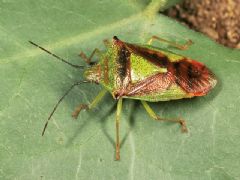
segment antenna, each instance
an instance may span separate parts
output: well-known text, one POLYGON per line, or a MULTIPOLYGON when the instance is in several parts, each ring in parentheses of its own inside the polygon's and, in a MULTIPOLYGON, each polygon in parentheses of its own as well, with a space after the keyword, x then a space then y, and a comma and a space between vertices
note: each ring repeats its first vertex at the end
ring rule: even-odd
POLYGON ((78 82, 72 85, 64 94, 59 100, 55 106, 54 107, 47 120, 45 124, 42 132, 42 136, 43 136, 48 125, 48 123, 50 120, 52 116, 61 102, 69 93, 75 86, 85 83, 90 83, 90 81, 80 81, 82 82, 78 82))
POLYGON ((57 59, 75 68, 76 68, 80 69, 84 67, 84 66, 77 65, 73 64, 62 58, 51 52, 35 43, 31 41, 28 42, 35 46, 39 48, 47 53, 51 55, 57 59))

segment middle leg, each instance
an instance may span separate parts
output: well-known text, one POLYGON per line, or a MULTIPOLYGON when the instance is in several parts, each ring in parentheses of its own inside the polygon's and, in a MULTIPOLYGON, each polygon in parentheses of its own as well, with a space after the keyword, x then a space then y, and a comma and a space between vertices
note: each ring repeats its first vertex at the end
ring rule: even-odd
POLYGON ((122 99, 121 97, 118 101, 117 105, 116 120, 116 160, 120 160, 120 143, 119 130, 120 120, 120 116, 122 108, 122 99))

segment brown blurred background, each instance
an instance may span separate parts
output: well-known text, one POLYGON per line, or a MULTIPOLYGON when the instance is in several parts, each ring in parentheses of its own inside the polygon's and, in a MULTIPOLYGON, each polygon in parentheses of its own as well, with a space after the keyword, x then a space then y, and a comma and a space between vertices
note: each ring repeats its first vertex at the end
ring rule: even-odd
POLYGON ((197 31, 202 32, 221 44, 222 44, 231 48, 235 48, 240 49, 240 0, 184 0, 182 3, 171 8, 163 13, 167 15, 174 18, 184 24, 197 31))

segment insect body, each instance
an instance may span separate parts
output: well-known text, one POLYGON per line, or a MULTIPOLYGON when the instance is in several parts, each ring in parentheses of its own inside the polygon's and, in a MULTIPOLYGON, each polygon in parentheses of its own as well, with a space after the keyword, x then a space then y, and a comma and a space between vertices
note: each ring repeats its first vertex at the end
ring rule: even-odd
POLYGON ((206 66, 199 62, 171 53, 153 47, 148 45, 143 46, 127 43, 120 40, 116 37, 114 37, 112 47, 105 53, 101 55, 99 63, 85 71, 85 75, 86 79, 99 83, 105 87, 113 96, 115 99, 124 98, 128 98, 154 102, 185 98, 190 98, 194 96, 202 96, 208 93, 210 89, 214 87, 216 83, 216 80, 213 74, 206 66))
MULTIPOLYGON (((98 52, 99 56, 99 62, 91 66, 85 70, 84 75, 87 80, 79 83, 94 82, 103 86, 104 88, 90 104, 80 104, 73 113, 72 116, 76 118, 82 109, 92 109, 100 101, 107 91, 111 93, 114 99, 118 101, 117 105, 116 122, 116 160, 120 160, 120 151, 119 128, 120 114, 122 107, 122 99, 125 98, 140 100, 148 114, 155 120, 164 121, 168 121, 180 123, 182 127, 182 131, 187 131, 185 121, 179 118, 171 119, 160 118, 149 106, 146 101, 152 102, 163 101, 167 101, 176 99, 189 98, 196 96, 204 96, 216 85, 217 81, 213 73, 203 64, 194 60, 158 48, 151 45, 152 40, 161 40, 167 42, 176 47, 182 49, 186 49, 187 45, 190 44, 190 41, 184 46, 172 43, 155 36, 153 36, 147 45, 140 45, 123 42, 114 35, 112 43, 107 43, 108 48, 106 52, 102 53, 97 49, 94 50, 90 58, 87 58, 85 54, 81 52, 81 57, 89 64, 91 64, 91 59, 94 54, 98 52)), ((61 60, 66 61, 53 54, 32 42, 31 43, 61 60)), ((63 98, 76 84, 69 89, 69 90, 60 100, 49 117, 48 121, 56 109, 57 106, 63 98)), ((43 134, 47 126, 48 120, 44 127, 43 134)))

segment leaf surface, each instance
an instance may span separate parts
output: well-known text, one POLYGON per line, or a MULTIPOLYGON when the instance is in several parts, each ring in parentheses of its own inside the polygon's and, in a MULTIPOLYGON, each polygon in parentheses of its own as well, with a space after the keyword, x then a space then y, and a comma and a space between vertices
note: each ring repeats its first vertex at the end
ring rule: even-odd
POLYGON ((157 13, 159 7, 164 8, 168 1, 126 1, 108 0, 96 1, 92 0, 50 1, 37 1, 24 0, 20 1, 0 1, 0 76, 1 80, 0 101, 0 139, 0 179, 172 179, 240 179, 240 153, 240 124, 239 117, 240 95, 240 51, 228 49, 217 44, 200 34, 192 31, 172 20, 157 13), (115 115, 116 103, 109 94, 103 100, 96 109, 88 112, 82 112, 76 121, 71 118, 71 113, 78 104, 91 102, 102 87, 92 84, 84 84, 74 89, 64 100, 56 111, 44 137, 40 135, 46 119, 54 106, 59 99, 72 84, 82 79, 83 71, 71 68, 29 44, 27 40, 31 40, 75 64, 85 64, 78 55, 82 50, 89 56, 94 48, 105 50, 102 39, 111 39, 115 34, 122 40, 134 43, 145 43, 153 34, 182 44, 189 38, 195 43, 188 50, 184 51, 177 50, 161 43, 155 45, 192 58, 204 63, 216 74, 218 81, 216 88, 207 96, 185 100, 151 103, 151 107, 161 116, 167 118, 180 116, 185 119, 189 130, 189 134, 182 134, 179 125, 155 122, 147 115, 139 102, 131 100, 124 100, 121 122, 121 162, 114 161, 115 145, 115 115))

